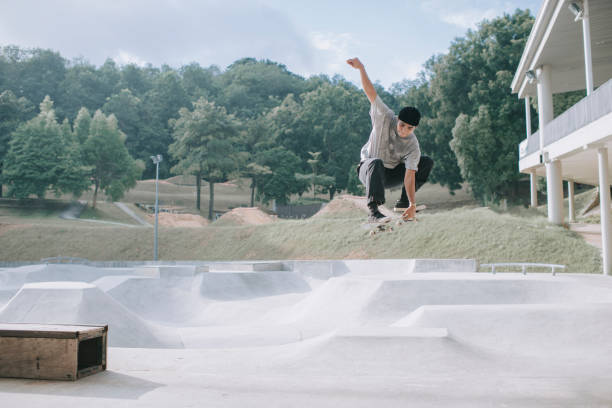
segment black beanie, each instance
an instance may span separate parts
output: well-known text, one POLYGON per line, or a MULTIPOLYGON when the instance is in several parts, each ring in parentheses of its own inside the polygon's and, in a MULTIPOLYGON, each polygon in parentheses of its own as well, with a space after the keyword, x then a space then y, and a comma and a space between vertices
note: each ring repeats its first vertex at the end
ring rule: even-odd
POLYGON ((421 115, 419 111, 414 107, 404 107, 399 113, 398 118, 404 122, 414 126, 418 126, 420 119, 421 115))

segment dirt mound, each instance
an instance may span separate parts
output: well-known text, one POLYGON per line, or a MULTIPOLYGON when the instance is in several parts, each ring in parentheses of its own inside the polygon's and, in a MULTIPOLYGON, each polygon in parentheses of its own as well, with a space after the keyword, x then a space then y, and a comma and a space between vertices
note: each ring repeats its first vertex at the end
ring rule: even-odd
POLYGON ((240 208, 235 208, 222 216, 214 223, 218 225, 258 225, 270 223, 275 221, 276 217, 267 214, 257 207, 242 207, 240 208))
POLYGON ((336 197, 313 216, 314 217, 340 215, 344 213, 354 213, 362 211, 367 211, 366 197, 347 195, 340 195, 336 197))
MULTIPOLYGON (((179 214, 167 213, 163 212, 158 214, 159 220, 159 225, 167 227, 181 227, 196 228, 205 226, 209 223, 207 219, 199 215, 191 214, 179 214)), ((155 214, 147 214, 147 221, 153 225, 155 221, 155 214)))
MULTIPOLYGON (((362 196, 356 196, 346 194, 348 195, 340 195, 336 197, 312 217, 328 217, 357 216, 366 214, 368 211, 366 197, 362 196)), ((384 214, 388 216, 393 215, 393 212, 388 209, 384 206, 379 206, 379 210, 384 214)))

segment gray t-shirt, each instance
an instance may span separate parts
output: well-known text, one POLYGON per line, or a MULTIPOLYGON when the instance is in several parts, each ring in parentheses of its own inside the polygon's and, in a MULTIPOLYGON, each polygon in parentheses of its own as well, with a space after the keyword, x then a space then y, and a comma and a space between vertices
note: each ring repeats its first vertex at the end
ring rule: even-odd
POLYGON ((406 169, 418 171, 418 165, 421 154, 419 144, 416 136, 412 133, 406 138, 401 138, 397 133, 397 117, 392 110, 387 107, 378 95, 375 100, 371 105, 370 112, 372 124, 372 130, 368 141, 363 147, 361 151, 361 160, 372 158, 380 158, 386 168, 393 168, 403 162, 405 163, 406 169))

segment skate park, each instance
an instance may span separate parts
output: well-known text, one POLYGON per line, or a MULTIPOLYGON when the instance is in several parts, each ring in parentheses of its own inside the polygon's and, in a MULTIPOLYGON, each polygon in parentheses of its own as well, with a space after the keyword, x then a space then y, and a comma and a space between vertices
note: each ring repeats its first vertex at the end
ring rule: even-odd
MULTIPOLYGON (((0 388, 0 407, 85 405, 95 407, 612 407, 612 279, 611 192, 612 90, 612 3, 601 0, 545 0, 534 10, 534 2, 492 3, 457 34, 444 55, 436 50, 415 78, 405 70, 416 55, 388 42, 398 34, 397 17, 410 17, 400 36, 425 48, 432 36, 423 27, 416 36, 407 30, 423 23, 439 32, 473 12, 472 5, 422 1, 407 11, 388 4, 374 20, 373 9, 338 13, 334 3, 284 6, 267 4, 272 17, 247 1, 225 12, 235 19, 239 8, 256 24, 248 36, 250 48, 232 61, 206 60, 179 67, 203 50, 192 45, 183 62, 151 62, 123 53, 123 63, 110 58, 99 68, 82 57, 71 62, 66 51, 0 47, 0 388), (415 180, 386 189, 379 213, 393 221, 374 220, 368 183, 360 179, 360 151, 376 121, 372 116, 373 89, 393 115, 414 104, 424 111, 418 134, 422 152, 436 163, 417 195, 415 180), (313 30, 323 14, 336 22, 330 32, 309 33, 300 44, 291 43, 294 33, 274 33, 292 46, 282 57, 256 52, 260 44, 279 44, 257 36, 285 17, 290 28, 308 10, 315 19, 300 24, 313 30), (343 17, 359 29, 364 16, 393 28, 387 38, 368 36, 369 43, 394 57, 377 54, 363 42, 356 47, 357 32, 335 33, 343 17), (94 162, 93 157, 114 145, 126 157, 124 172, 108 178, 122 181, 103 188, 93 176, 121 162, 119 153, 94 162), (292 62, 292 51, 312 42, 306 59, 313 64, 338 54, 332 72, 314 67, 307 74, 292 62), (423 206, 418 216, 403 218, 400 203, 423 206), (217 123, 229 131, 212 135, 210 147, 203 139, 217 123), (365 87, 365 67, 356 56, 362 57, 374 82, 365 87), (294 207, 315 207, 308 215, 290 211, 294 207), (388 65, 386 83, 380 83, 381 63, 388 65), (192 171, 218 166, 215 175, 192 171)), ((184 27, 191 37, 222 42, 223 35, 198 32, 202 15, 215 16, 214 10, 180 1, 146 8, 165 27, 184 27)), ((129 43, 115 21, 130 21, 130 31, 138 32, 136 14, 114 17, 109 24, 121 45, 129 43)), ((63 15, 84 22, 55 4, 56 30, 61 31, 63 15)), ((161 54, 165 43, 150 39, 156 48, 149 58, 161 54)), ((215 15, 229 30, 241 24, 215 15)), ((183 43, 166 30, 172 49, 183 43)), ((86 50, 101 49, 103 44, 89 40, 86 50)), ((100 2, 96 19, 106 19, 100 2)), ((71 43, 81 39, 71 31, 71 43)))
POLYGON ((494 405, 541 406, 607 406, 612 402, 608 387, 612 354, 610 320, 612 316, 612 282, 605 276, 588 274, 516 273, 477 272, 478 266, 475 260, 397 260, 374 260, 193 263, 108 268, 74 264, 44 264, 1 269, 0 323, 108 324, 108 368, 104 372, 73 382, 2 379, 0 389, 5 406, 27 406, 38 403, 54 408, 78 401, 93 406, 198 406, 202 400, 211 406, 267 405, 272 406, 407 406, 489 406, 494 405))

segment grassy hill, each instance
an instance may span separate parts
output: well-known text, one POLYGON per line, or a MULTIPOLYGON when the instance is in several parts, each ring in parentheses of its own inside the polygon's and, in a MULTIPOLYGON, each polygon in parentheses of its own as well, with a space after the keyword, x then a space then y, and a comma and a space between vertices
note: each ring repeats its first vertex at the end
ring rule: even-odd
MULTIPOLYGON (((219 226, 214 223, 202 228, 160 228, 159 255, 162 260, 329 259, 358 258, 474 258, 481 262, 541 262, 566 264, 571 272, 599 273, 602 267, 599 251, 585 243, 580 236, 562 227, 549 225, 541 212, 536 210, 517 210, 501 213, 485 207, 467 206, 447 210, 429 211, 419 217, 419 221, 398 227, 393 231, 370 236, 369 230, 364 228, 365 212, 351 205, 336 205, 335 211, 305 220, 281 220, 269 224, 253 226, 219 226)), ((0 261, 37 261, 42 258, 59 255, 81 257, 93 260, 148 260, 152 258, 153 232, 151 228, 120 226, 61 220, 52 211, 32 217, 9 213, 0 207, 0 261)), ((115 217, 101 206, 98 210, 102 219, 115 217)))

